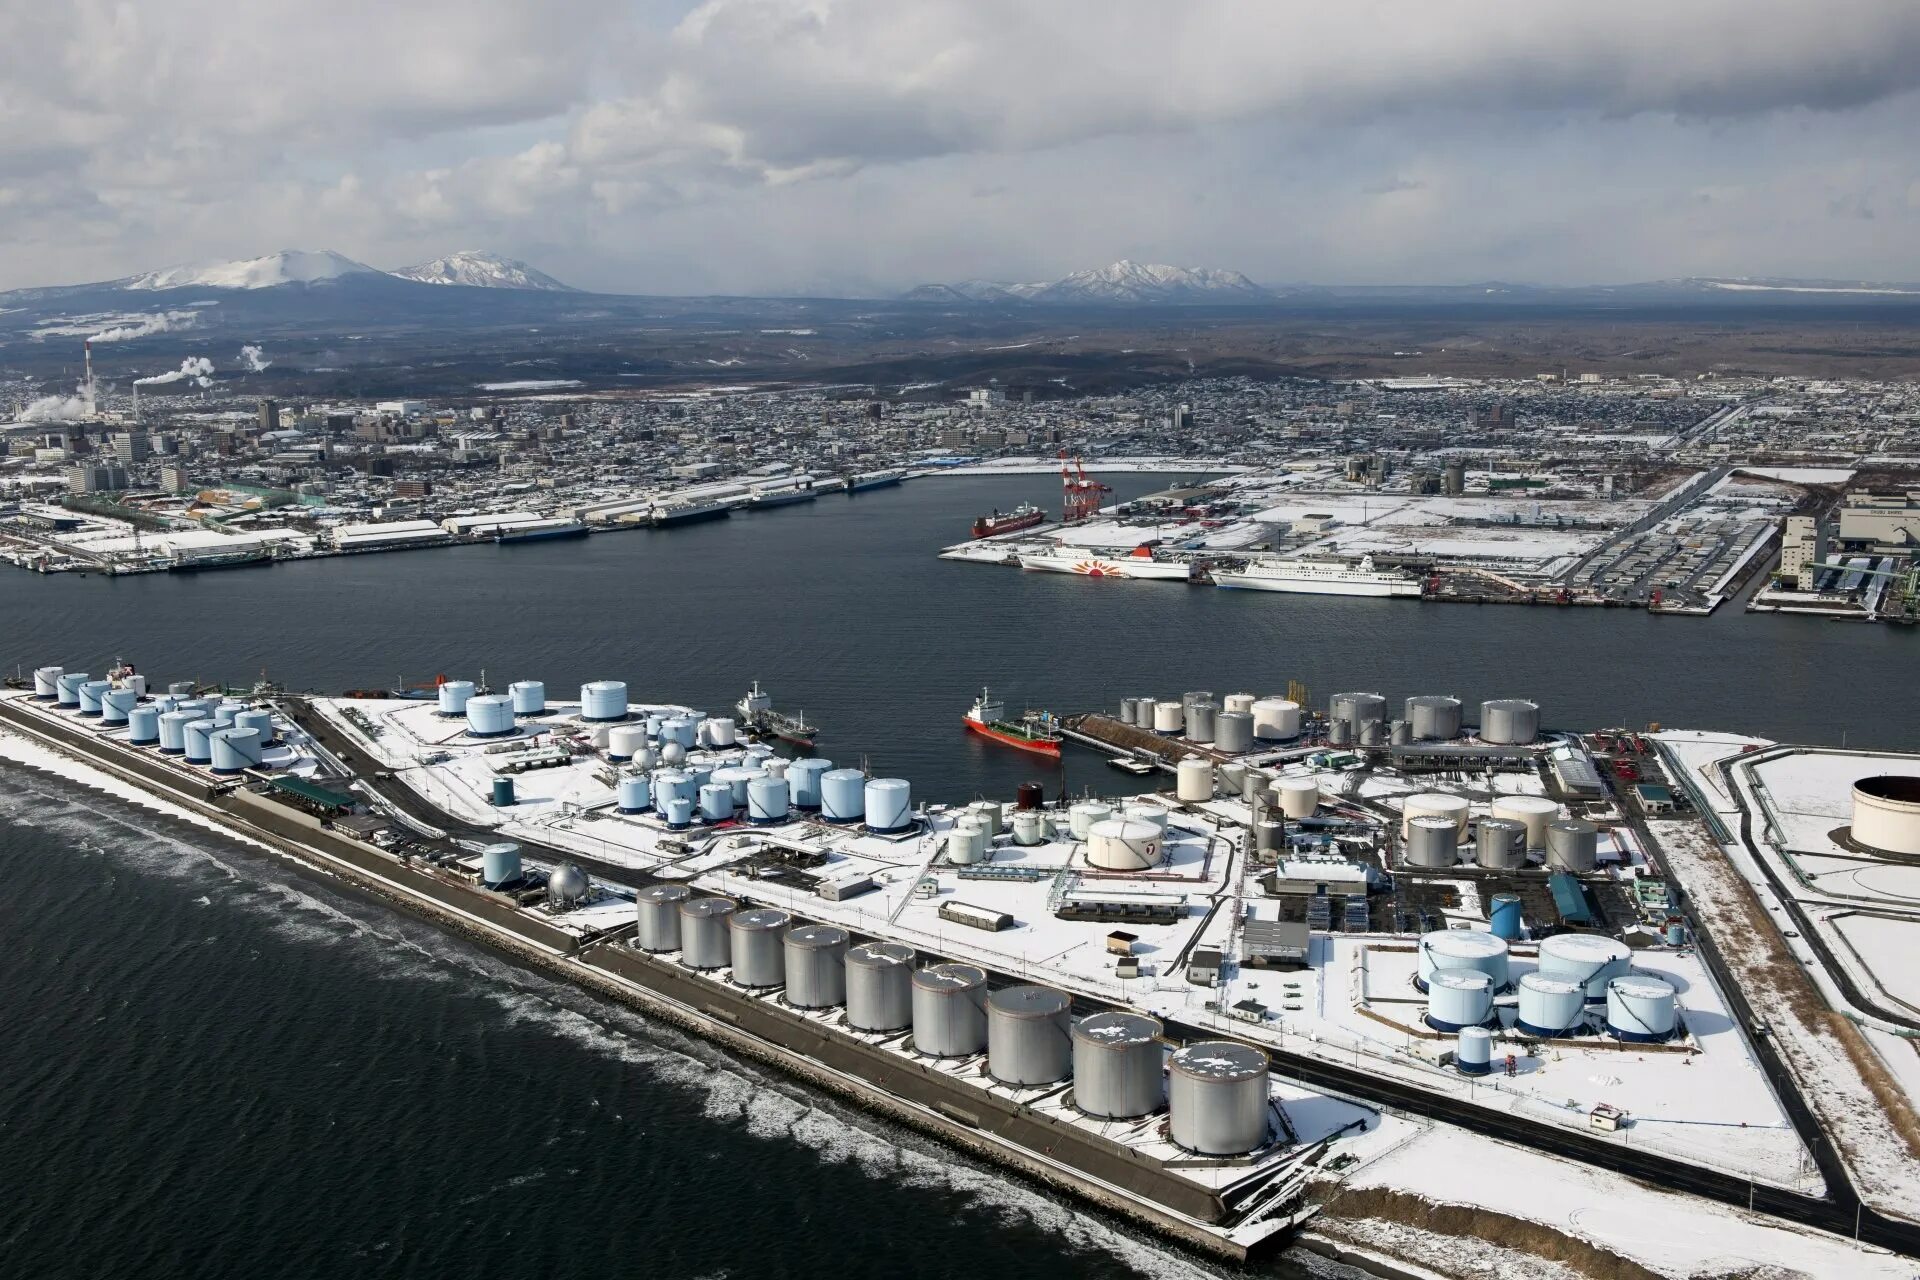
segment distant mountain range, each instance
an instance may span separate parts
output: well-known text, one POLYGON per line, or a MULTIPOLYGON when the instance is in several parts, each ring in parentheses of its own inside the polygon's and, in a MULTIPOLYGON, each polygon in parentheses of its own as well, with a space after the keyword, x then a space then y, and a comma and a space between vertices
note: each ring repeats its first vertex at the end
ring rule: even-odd
POLYGON ((283 250, 263 257, 210 264, 176 266, 108 283, 133 291, 159 291, 189 288, 251 290, 293 285, 310 285, 351 276, 389 276, 418 283, 469 287, 572 292, 570 287, 518 260, 472 251, 464 251, 387 273, 330 250, 283 250))
POLYGON ((1000 283, 980 281, 920 285, 903 295, 904 300, 926 302, 1031 302, 1041 304, 1097 305, 1260 304, 1273 302, 1277 296, 1237 271, 1137 263, 1124 259, 1106 267, 1075 272, 1056 281, 1033 283, 1000 283))

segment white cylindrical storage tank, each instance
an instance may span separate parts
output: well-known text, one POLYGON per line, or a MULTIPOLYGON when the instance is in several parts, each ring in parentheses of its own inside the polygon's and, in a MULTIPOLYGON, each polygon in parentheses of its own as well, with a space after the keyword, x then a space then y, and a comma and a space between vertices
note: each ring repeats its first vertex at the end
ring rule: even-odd
POLYGON ((1539 943, 1538 972, 1581 984, 1587 1002, 1598 1003, 1605 999, 1607 982, 1628 973, 1631 962, 1631 951, 1623 942, 1598 934, 1567 933, 1550 936, 1539 943))
POLYGON ((620 813, 629 815, 642 813, 652 805, 652 792, 649 778, 644 775, 632 774, 619 777, 616 786, 616 806, 620 813))
POLYGON ((229 728, 233 726, 238 715, 243 709, 243 705, 237 702, 221 702, 214 707, 212 714, 217 728, 229 728))
POLYGON ((628 695, 626 682, 611 680, 590 681, 582 686, 580 696, 582 718, 594 722, 624 720, 628 713, 628 695))
POLYGON ((1153 1018, 1131 1013, 1111 1011, 1085 1017, 1072 1026, 1073 1105, 1084 1114, 1104 1119, 1131 1119, 1151 1114, 1164 1106, 1162 1024, 1153 1018))
POLYGON ((681 943, 679 907, 691 898, 692 890, 684 884, 660 884, 641 889, 636 893, 637 915, 636 947, 649 952, 664 953, 679 950, 681 943))
POLYGON ((735 911, 729 918, 732 979, 739 986, 758 989, 777 987, 785 982, 784 937, 792 919, 787 912, 768 908, 735 911))
POLYGON ((607 751, 608 758, 615 761, 629 761, 648 746, 648 741, 644 726, 636 724, 622 724, 614 727, 608 732, 607 751))
POLYGON ((1433 973, 1446 969, 1474 969, 1487 974, 1495 991, 1506 989, 1511 983, 1507 942, 1490 932, 1475 930, 1437 930, 1422 935, 1419 940, 1416 987, 1424 991, 1433 973))
POLYGON ((988 841, 983 825, 977 818, 964 817, 957 820, 945 837, 946 842, 947 860, 954 865, 972 865, 984 861, 987 856, 988 841))
POLYGON ((1014 811, 1011 824, 1014 843, 1024 847, 1032 847, 1044 843, 1046 838, 1044 816, 1039 810, 1023 809, 1014 811))
POLYGON ((210 735, 210 764, 213 772, 220 774, 233 774, 261 764, 261 754, 257 734, 254 730, 230 727, 214 730, 210 735))
POLYGON ((693 801, 697 795, 697 789, 690 775, 680 770, 663 768, 654 771, 650 780, 651 801, 655 809, 662 814, 666 813, 671 802, 678 799, 693 801))
POLYGON ((1153 718, 1153 730, 1163 734, 1175 734, 1183 732, 1185 727, 1185 709, 1182 703, 1175 701, 1162 701, 1154 703, 1153 718))
POLYGON ((1485 1024, 1492 1015, 1493 1005, 1492 981, 1486 973, 1476 969, 1438 969, 1428 978, 1426 1023, 1433 1029, 1444 1032, 1456 1032, 1465 1027, 1485 1024))
POLYGON ((997 837, 1004 832, 1004 808, 996 802, 982 800, 969 805, 967 811, 969 815, 980 820, 989 838, 997 837))
POLYGON ((1525 745, 1535 741, 1539 732, 1539 709, 1536 703, 1523 699, 1500 699, 1486 701, 1481 704, 1480 738, 1484 742, 1496 745, 1525 745))
POLYGON ((1191 1044, 1176 1051, 1169 1060, 1169 1128, 1172 1141, 1183 1149, 1209 1156, 1241 1155, 1265 1146, 1269 1133, 1269 1057, 1261 1050, 1233 1042, 1216 1041, 1191 1044))
POLYGON ((735 745, 738 741, 738 723, 731 717, 712 717, 705 723, 709 740, 715 748, 726 748, 735 745))
MULTIPOLYGON (((109 680, 89 680, 79 686, 79 704, 80 714, 84 716, 98 716, 102 714, 104 696, 113 689, 109 680)), ((229 727, 223 724, 218 727, 229 727)))
POLYGON ((786 821, 788 817, 789 793, 785 779, 763 774, 748 781, 747 814, 750 823, 768 825, 786 821))
POLYGON ((159 735, 160 750, 167 754, 181 754, 185 747, 184 732, 186 725, 202 719, 198 711, 172 711, 161 714, 159 721, 159 735))
POLYGON ((1412 819, 1423 816, 1438 816, 1451 820, 1460 834, 1465 834, 1471 805, 1465 797, 1446 793, 1429 792, 1410 795, 1403 802, 1401 832, 1403 840, 1410 835, 1412 819))
POLYGON ((1606 1005, 1606 1031, 1615 1038, 1627 1042, 1658 1043, 1672 1039, 1677 1031, 1677 1001, 1674 987, 1668 981, 1648 975, 1630 974, 1612 979, 1607 986, 1606 1005))
POLYGON ((1509 870, 1524 866, 1527 841, 1526 825, 1515 818, 1487 817, 1479 820, 1476 825, 1475 859, 1479 867, 1490 870, 1509 870))
POLYGON ((511 699, 508 695, 489 694, 474 696, 467 701, 465 709, 469 734, 480 737, 499 736, 514 732, 515 720, 511 699))
POLYGON ((818 811, 822 805, 822 779, 832 768, 832 761, 822 758, 805 758, 792 761, 785 774, 792 808, 807 812, 818 811))
POLYGON ((59 706, 73 708, 80 705, 79 690, 90 681, 89 675, 85 673, 63 671, 56 681, 56 698, 59 706))
POLYGON ((733 765, 716 768, 711 775, 711 783, 729 786, 735 807, 745 810, 748 800, 748 789, 753 779, 767 777, 765 769, 752 765, 733 765))
POLYGON ((1065 1079, 1071 1074, 1073 1058, 1069 1000, 1062 992, 1039 986, 1022 985, 1002 989, 991 994, 988 1003, 988 1072, 999 1083, 1019 1087, 1045 1086, 1065 1079))
POLYGON ((183 728, 183 746, 186 762, 194 764, 208 764, 211 759, 211 736, 219 728, 211 718, 200 718, 189 721, 183 728))
POLYGON ((1452 818, 1434 815, 1421 815, 1411 819, 1408 825, 1405 846, 1405 864, 1412 867, 1437 869, 1453 866, 1457 858, 1459 830, 1452 818))
POLYGON ((1238 714, 1250 714, 1257 699, 1254 695, 1247 693, 1233 693, 1225 696, 1221 703, 1223 712, 1238 714))
POLYGON ((877 833, 893 833, 907 830, 912 823, 910 784, 907 780, 895 778, 876 778, 866 782, 864 789, 865 826, 867 830, 877 833))
POLYGON ((129 713, 129 742, 135 745, 153 745, 159 743, 159 723, 160 713, 154 706, 138 706, 129 713))
POLYGON ((1282 698, 1262 698, 1255 701, 1250 709, 1254 722, 1253 727, 1255 738, 1264 741, 1284 741, 1298 737, 1301 731, 1302 709, 1296 702, 1282 698))
POLYGON ((916 1052, 932 1057, 960 1057, 976 1055, 986 1048, 986 974, 975 966, 944 962, 915 971, 912 976, 912 1007, 913 1047, 916 1052))
POLYGON ((792 762, 784 757, 773 756, 765 758, 760 764, 767 776, 784 781, 787 777, 792 762))
POLYGON ((1198 702, 1186 706, 1184 710, 1184 735, 1190 741, 1201 743, 1211 743, 1214 739, 1218 708, 1212 702, 1198 702))
POLYGON ((1167 830, 1169 821, 1169 811, 1159 804, 1143 802, 1133 802, 1124 804, 1118 816, 1130 822, 1143 822, 1151 824, 1164 836, 1167 830))
POLYGON ((103 723, 110 724, 125 724, 132 709, 139 704, 139 694, 130 688, 121 687, 107 690, 101 700, 101 707, 103 723))
POLYGON ((784 937, 785 999, 789 1006, 805 1009, 830 1008, 844 1003, 846 998, 845 962, 849 938, 845 930, 832 926, 805 924, 787 930, 784 937))
POLYGON ((1158 865, 1162 855, 1162 834, 1160 828, 1151 823, 1122 819, 1105 820, 1092 825, 1087 838, 1087 859, 1090 866, 1105 870, 1127 872, 1148 870, 1158 865))
POLYGON ((680 901, 678 908, 682 963, 692 969, 713 970, 727 967, 731 962, 731 932, 727 923, 738 907, 733 900, 721 897, 701 897, 680 901))
POLYGON ((539 715, 545 712, 545 696, 544 683, 540 681, 519 681, 509 685, 509 695, 514 713, 523 716, 539 715))
POLYGON ((1444 741, 1460 736, 1462 705, 1459 699, 1445 696, 1417 696, 1406 699, 1404 710, 1411 737, 1424 741, 1444 741))
POLYGON ((484 846, 482 850, 482 884, 489 888, 496 888, 519 880, 522 875, 522 865, 519 845, 511 842, 498 842, 484 846))
POLYGON ((1522 974, 1518 987, 1517 1029, 1532 1036, 1551 1038, 1582 1034, 1586 1029, 1584 988, 1580 982, 1540 972, 1522 974))
POLYGON ((1214 733, 1215 748, 1232 755, 1252 751, 1254 739, 1252 714, 1245 712, 1224 711, 1215 718, 1214 733))
POLYGON ((57 666, 43 666, 36 669, 34 677, 34 698, 43 701, 57 700, 59 695, 59 681, 64 672, 64 668, 57 666))
POLYGON ((821 813, 823 818, 835 822, 850 822, 862 820, 865 810, 865 775, 859 769, 841 768, 828 771, 821 776, 821 813))
POLYGON ((1492 1032, 1481 1026, 1468 1026, 1460 1029, 1456 1044, 1454 1065, 1461 1074, 1471 1076, 1482 1076, 1490 1073, 1491 1068, 1492 1032))
POLYGON ((1517 795, 1496 797, 1492 802, 1491 811, 1494 817, 1510 819, 1522 823, 1526 832, 1526 845, 1529 850, 1540 850, 1546 848, 1548 824, 1559 814, 1560 806, 1555 802, 1542 796, 1517 795))
POLYGON ((846 952, 846 1018, 848 1026, 859 1031, 875 1033, 896 1032, 912 1024, 911 968, 913 951, 900 943, 875 941, 852 947, 846 952))
POLYGON ((1285 777, 1274 780, 1272 789, 1277 805, 1288 819, 1299 819, 1311 816, 1317 807, 1319 800, 1318 784, 1313 778, 1299 777, 1285 777))
POLYGON ((1188 757, 1181 760, 1176 767, 1176 797, 1184 803, 1200 803, 1211 799, 1214 794, 1214 769, 1209 761, 1195 757, 1188 757))
POLYGON ((1086 839, 1095 824, 1109 819, 1113 812, 1111 806, 1095 801, 1084 801, 1076 803, 1069 808, 1069 831, 1077 839, 1086 839))
POLYGON ((1547 869, 1582 874, 1593 872, 1597 865, 1598 827, 1590 821, 1574 818, 1552 822, 1547 828, 1547 869))
POLYGON ((453 680, 440 683, 437 693, 437 709, 439 714, 446 717, 457 717, 465 714, 467 704, 476 691, 473 681, 461 680, 453 680))
POLYGON ((732 788, 724 782, 710 782, 700 786, 698 792, 698 809, 703 823, 716 823, 730 821, 735 817, 736 811, 732 788))
POLYGON ((1896 854, 1920 855, 1920 776, 1881 775, 1857 780, 1852 787, 1852 820, 1849 834, 1852 840, 1870 848, 1896 854))
POLYGON ((250 709, 238 713, 235 718, 235 727, 252 728, 258 733, 261 746, 273 745, 275 741, 272 712, 265 709, 250 709))
POLYGON ((698 742, 698 721, 691 716, 671 716, 662 723, 660 734, 663 743, 677 744, 684 749, 690 750, 696 747, 698 742))

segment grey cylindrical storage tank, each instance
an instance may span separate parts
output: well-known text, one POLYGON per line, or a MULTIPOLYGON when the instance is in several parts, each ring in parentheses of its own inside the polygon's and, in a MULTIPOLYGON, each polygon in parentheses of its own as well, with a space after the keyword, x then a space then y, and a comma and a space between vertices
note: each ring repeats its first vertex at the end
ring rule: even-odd
POLYGON ((1022 1087, 1051 1084, 1066 1079, 1072 1071, 1073 1051, 1068 998, 1060 992, 1040 986, 1022 985, 993 992, 988 1001, 988 1067, 990 1076, 1000 1083, 1022 1087))
POLYGON ((1388 727, 1384 721, 1371 720, 1362 722, 1359 726, 1358 743, 1364 746, 1375 746, 1386 745, 1388 740, 1388 727))
POLYGON ((493 888, 521 879, 522 867, 519 845, 511 842, 499 842, 485 846, 482 850, 482 882, 486 887, 493 888))
POLYGON ((255 730, 263 747, 275 744, 275 737, 272 712, 265 709, 249 709, 238 713, 234 720, 235 727, 251 728, 255 730))
POLYGON ((1565 819, 1548 824, 1546 868, 1580 874, 1592 872, 1597 867, 1598 827, 1591 822, 1581 819, 1565 819))
POLYGON ((916 1052, 935 1057, 964 1057, 979 1053, 987 1047, 986 998, 986 977, 983 971, 969 964, 943 963, 916 970, 912 975, 912 1008, 913 1046, 916 1052))
POLYGON ((540 681, 519 681, 510 685, 508 692, 513 712, 520 716, 530 716, 542 714, 545 710, 545 696, 544 683, 540 681))
POLYGON ((80 706, 79 691, 81 687, 90 682, 88 673, 72 672, 63 672, 56 681, 56 696, 57 704, 62 707, 74 708, 80 706))
POLYGON ((1456 737, 1460 734, 1462 705, 1459 699, 1445 696, 1416 696, 1407 699, 1405 705, 1405 719, 1409 722, 1413 738, 1423 741, 1445 741, 1456 737))
POLYGON ((173 711, 160 714, 159 720, 159 736, 160 750, 167 754, 181 754, 185 748, 184 732, 186 725, 202 719, 197 711, 173 711))
POLYGON ((1403 719, 1397 719, 1391 722, 1389 733, 1389 745, 1400 746, 1410 745, 1413 740, 1413 735, 1410 723, 1403 719))
POLYGON ((129 688, 111 688, 102 696, 101 705, 103 724, 125 724, 132 709, 139 704, 140 695, 136 690, 129 688))
POLYGON ((170 682, 168 690, 169 694, 180 697, 190 698, 194 696, 196 689, 195 682, 190 680, 170 682))
POLYGON ((1329 704, 1329 721, 1345 721, 1358 738, 1361 725, 1371 722, 1384 722, 1386 718, 1386 700, 1381 694, 1368 692, 1349 692, 1334 695, 1329 704))
POLYGON ((218 729, 212 718, 200 718, 188 722, 183 729, 183 745, 186 762, 196 764, 208 764, 211 759, 211 735, 218 729))
POLYGON ((738 905, 730 899, 719 897, 703 897, 682 901, 678 907, 682 961, 690 969, 712 970, 727 967, 731 962, 731 937, 728 922, 738 905))
POLYGON ((1526 826, 1522 822, 1509 818, 1488 817, 1477 820, 1476 829, 1475 859, 1479 867, 1490 870, 1508 870, 1524 866, 1526 857, 1526 826))
POLYGON ((1137 699, 1130 697, 1123 697, 1120 701, 1117 718, 1122 724, 1133 725, 1137 717, 1137 699))
POLYGON ((1184 710, 1184 736, 1190 741, 1201 743, 1211 743, 1215 736, 1215 727, 1218 708, 1210 702, 1196 702, 1186 706, 1184 710))
POLYGON ((475 686, 472 681, 462 680, 454 680, 441 683, 437 691, 437 714, 448 717, 456 717, 464 714, 467 703, 475 693, 475 686))
POLYGON ((624 681, 600 680, 582 685, 580 698, 583 718, 590 721, 615 721, 624 720, 628 714, 627 687, 624 681))
POLYGON ((1481 704, 1481 719, 1479 735, 1482 741, 1497 745, 1523 745, 1533 743, 1539 734, 1539 709, 1536 703, 1523 699, 1488 700, 1481 704))
POLYGON ((1181 701, 1183 707, 1189 707, 1201 703, 1214 703, 1214 694, 1210 691, 1190 691, 1183 694, 1181 701))
POLYGON ((869 942, 850 948, 846 954, 846 1023, 855 1030, 882 1033, 903 1030, 912 1025, 912 949, 902 944, 889 942, 869 942))
POLYGON ((680 950, 681 938, 679 907, 692 897, 692 890, 684 884, 661 884, 643 888, 636 893, 637 925, 635 944, 640 950, 658 953, 680 950))
POLYGON ((1110 1011, 1085 1017, 1072 1026, 1073 1104, 1083 1114, 1106 1119, 1131 1119, 1157 1112, 1164 1104, 1162 1025, 1157 1020, 1133 1013, 1110 1011))
POLYGON ((1409 866, 1423 868, 1445 868, 1453 866, 1457 857, 1458 826, 1452 819, 1431 815, 1422 815, 1408 819, 1408 837, 1406 841, 1406 862, 1409 866))
POLYGON ((845 964, 849 941, 847 931, 833 926, 806 924, 788 930, 784 936, 785 1000, 790 1006, 807 1009, 828 1008, 846 1002, 846 981, 845 964))
POLYGON ((1333 719, 1328 723, 1327 738, 1330 745, 1339 746, 1351 745, 1355 737, 1354 725, 1347 719, 1333 719))
POLYGON ((762 908, 736 912, 730 916, 732 978, 737 985, 752 988, 768 988, 781 985, 785 982, 784 935, 791 922, 790 914, 781 910, 762 908))
POLYGON ((64 668, 59 666, 44 666, 36 668, 34 679, 34 699, 41 701, 55 701, 59 695, 59 679, 64 673, 64 668))
POLYGON ((878 833, 892 833, 907 830, 912 824, 910 785, 905 779, 891 778, 876 778, 866 782, 864 789, 865 824, 868 830, 878 833))
POLYGON ((465 709, 469 734, 480 737, 501 736, 514 732, 515 718, 511 698, 506 695, 488 694, 474 696, 468 700, 465 709))
POLYGON ((1227 1156, 1244 1154, 1266 1145, 1269 1131, 1269 1059, 1267 1053, 1239 1043, 1217 1041, 1193 1043, 1174 1052, 1169 1063, 1169 1128, 1174 1144, 1201 1155, 1227 1156))
POLYGON ((1214 745, 1220 751, 1232 754, 1244 753, 1251 750, 1253 745, 1253 716, 1247 712, 1222 712, 1215 719, 1214 745))
POLYGON ((850 822, 862 820, 865 812, 865 775, 860 769, 841 768, 828 771, 821 776, 821 816, 831 822, 850 822))
POLYGON ((159 743, 159 724, 160 712, 152 706, 141 706, 133 709, 129 714, 129 742, 135 745, 153 745, 159 743))

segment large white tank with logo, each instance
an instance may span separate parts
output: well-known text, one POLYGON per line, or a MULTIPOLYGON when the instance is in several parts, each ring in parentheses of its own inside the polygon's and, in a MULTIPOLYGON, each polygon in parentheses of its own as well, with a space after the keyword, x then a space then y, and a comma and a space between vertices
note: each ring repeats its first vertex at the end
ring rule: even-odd
POLYGON ((1161 862, 1163 837, 1160 828, 1151 823, 1120 818, 1104 820, 1091 826, 1087 840, 1088 865, 1104 870, 1128 872, 1150 870, 1161 862))

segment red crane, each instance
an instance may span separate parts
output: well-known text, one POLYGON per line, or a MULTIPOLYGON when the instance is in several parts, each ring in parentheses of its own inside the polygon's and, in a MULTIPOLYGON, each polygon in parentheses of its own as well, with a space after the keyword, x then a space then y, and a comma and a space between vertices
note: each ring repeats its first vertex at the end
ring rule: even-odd
POLYGON ((1110 487, 1087 476, 1078 457, 1070 460, 1064 447, 1059 454, 1063 487, 1063 522, 1068 523, 1086 519, 1096 513, 1102 504, 1102 496, 1113 492, 1110 487))

